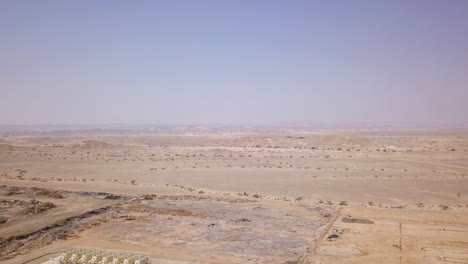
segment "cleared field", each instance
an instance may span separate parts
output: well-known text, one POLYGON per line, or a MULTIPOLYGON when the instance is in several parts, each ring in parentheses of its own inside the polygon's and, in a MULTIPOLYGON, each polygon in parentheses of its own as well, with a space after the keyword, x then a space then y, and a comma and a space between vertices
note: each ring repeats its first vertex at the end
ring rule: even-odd
POLYGON ((317 248, 312 254, 311 263, 408 263, 464 263, 468 262, 467 231, 468 215, 449 212, 444 212, 392 209, 355 209, 346 208, 339 211, 340 216, 317 248), (333 234, 333 230, 341 232, 340 239, 329 241, 325 238, 333 234), (371 222, 348 221, 351 219, 361 219, 370 220, 371 222))

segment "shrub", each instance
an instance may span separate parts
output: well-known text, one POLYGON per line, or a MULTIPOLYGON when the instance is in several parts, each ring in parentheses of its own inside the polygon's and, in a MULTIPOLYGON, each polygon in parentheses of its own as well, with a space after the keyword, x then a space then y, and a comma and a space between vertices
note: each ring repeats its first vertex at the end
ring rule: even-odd
POLYGON ((450 207, 447 205, 440 205, 440 208, 443 210, 450 210, 450 207))
POLYGON ((147 194, 142 196, 143 200, 154 200, 152 199, 156 196, 155 195, 151 195, 147 194))

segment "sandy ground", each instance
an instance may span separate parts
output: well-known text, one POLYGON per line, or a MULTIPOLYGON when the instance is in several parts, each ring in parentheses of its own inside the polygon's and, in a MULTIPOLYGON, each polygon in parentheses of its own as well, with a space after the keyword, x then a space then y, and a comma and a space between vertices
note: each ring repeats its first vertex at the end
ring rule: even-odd
POLYGON ((467 131, 389 130, 335 131, 291 130, 273 131, 240 131, 204 132, 92 131, 40 133, 7 133, 0 135, 0 184, 5 186, 0 200, 29 203, 31 199, 54 203, 56 207, 38 215, 20 215, 25 204, 6 202, 0 214, 7 222, 0 225, 0 236, 4 240, 19 233, 32 232, 59 220, 105 206, 111 206, 110 211, 89 218, 73 221, 73 234, 41 244, 24 243, 31 248, 18 247, 15 258, 4 259, 5 263, 18 263, 49 252, 59 251, 74 246, 88 246, 149 252, 158 264, 171 260, 194 263, 468 263, 468 135, 467 131), (38 187, 63 192, 64 198, 58 199, 38 195, 30 187, 38 187), (104 199, 83 192, 102 192, 123 196, 122 200, 104 199), (18 186, 24 193, 7 194, 9 186, 18 186), (157 196, 150 200, 142 199, 149 194, 157 196), (85 221, 101 221, 94 226, 85 221))

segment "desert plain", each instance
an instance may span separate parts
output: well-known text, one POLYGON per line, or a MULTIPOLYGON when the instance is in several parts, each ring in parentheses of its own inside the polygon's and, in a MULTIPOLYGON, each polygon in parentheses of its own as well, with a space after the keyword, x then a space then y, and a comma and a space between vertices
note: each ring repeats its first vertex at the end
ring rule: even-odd
POLYGON ((353 263, 409 264, 422 263, 468 263, 468 129, 331 129, 285 128, 280 129, 171 127, 158 129, 104 129, 21 132, 1 132, 0 137, 0 262, 5 263, 40 263, 72 247, 86 247, 143 252, 152 258, 153 263, 277 263, 283 264, 306 263, 324 264, 353 263))

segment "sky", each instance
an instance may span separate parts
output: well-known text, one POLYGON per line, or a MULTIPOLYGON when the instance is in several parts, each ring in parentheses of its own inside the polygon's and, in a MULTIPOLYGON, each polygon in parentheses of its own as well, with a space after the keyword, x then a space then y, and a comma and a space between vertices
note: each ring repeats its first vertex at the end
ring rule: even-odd
POLYGON ((357 123, 361 122, 398 123, 468 123, 468 0, 429 0, 309 1, 257 0, 129 1, 107 0, 97 1, 1 0, 0 5, 0 124, 199 124, 357 123))

